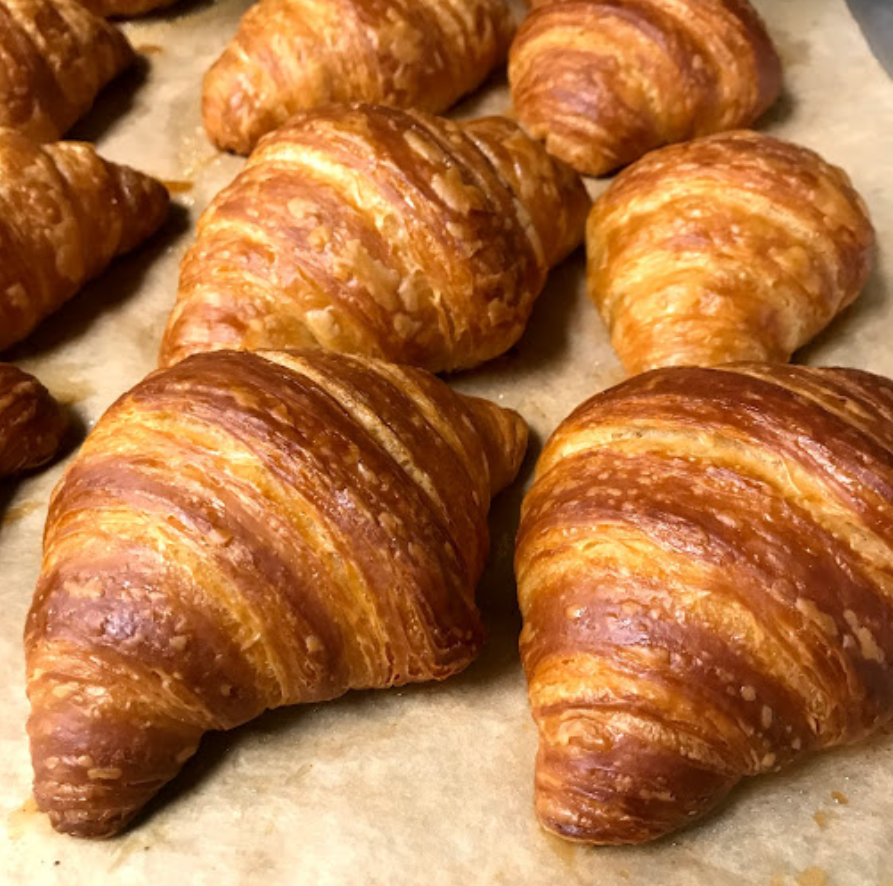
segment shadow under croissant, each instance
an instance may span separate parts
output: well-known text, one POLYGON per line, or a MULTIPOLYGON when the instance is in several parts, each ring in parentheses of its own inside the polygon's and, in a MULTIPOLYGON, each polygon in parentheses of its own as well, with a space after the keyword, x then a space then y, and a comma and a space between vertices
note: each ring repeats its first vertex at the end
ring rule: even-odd
MULTIPOLYGON (((52 353, 71 341, 87 334, 98 318, 107 311, 137 295, 143 286, 144 278, 162 256, 190 227, 189 211, 173 202, 168 217, 161 229, 146 242, 132 252, 116 258, 104 272, 84 286, 76 295, 38 325, 34 332, 22 342, 2 353, 2 359, 8 362, 27 360, 52 353)), ((152 329, 152 343, 155 348, 160 331, 152 329)))

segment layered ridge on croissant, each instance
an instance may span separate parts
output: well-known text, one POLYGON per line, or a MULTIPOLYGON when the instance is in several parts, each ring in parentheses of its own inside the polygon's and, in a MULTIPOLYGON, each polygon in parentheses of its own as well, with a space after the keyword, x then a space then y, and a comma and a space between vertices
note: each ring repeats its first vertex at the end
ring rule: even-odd
POLYGON ((204 731, 234 728, 269 708, 334 698, 350 689, 377 688, 448 677, 468 665, 481 646, 482 628, 474 597, 488 548, 487 512, 491 496, 515 477, 526 447, 527 428, 518 414, 455 392, 421 370, 329 353, 219 352, 195 356, 149 377, 115 404, 93 431, 52 497, 46 532, 44 564, 27 625, 25 644, 32 711, 29 723, 37 802, 59 830, 82 836, 105 836, 120 830, 195 750, 204 731))
POLYGON ((24 338, 38 323, 74 295, 83 284, 100 273, 114 257, 135 248, 160 227, 167 215, 169 199, 166 189, 158 181, 129 168, 103 160, 89 144, 70 142, 42 145, 11 130, 0 130, 0 351, 24 338))
POLYGON ((277 128, 298 112, 333 103, 371 102, 440 113, 481 84, 493 68, 505 59, 514 29, 505 0, 262 0, 245 13, 236 36, 205 76, 203 92, 203 120, 210 139, 220 147, 247 155, 262 135, 277 128))
POLYGON ((656 151, 622 172, 594 205, 587 224, 587 287, 610 332, 612 343, 627 370, 634 373, 661 366, 684 364, 709 365, 738 361, 786 361, 858 297, 870 273, 875 237, 866 206, 844 172, 809 149, 749 131, 722 134, 656 151))
POLYGON ((134 61, 134 51, 121 31, 90 12, 75 0, 0 0, 0 127, 12 128, 39 141, 53 141, 61 137, 92 105, 98 92, 134 61))
POLYGON ((873 732, 893 714, 893 381, 863 372, 757 364, 718 368, 665 368, 632 379, 584 403, 561 425, 543 451, 534 485, 524 503, 515 561, 524 623, 521 647, 540 743, 536 773, 536 812, 545 828, 571 839, 601 844, 641 842, 675 830, 710 809, 742 778, 781 768, 807 752, 847 743, 873 732))
POLYGON ((197 240, 184 258, 177 301, 166 329, 161 351, 161 364, 169 365, 191 353, 223 348, 248 349, 316 346, 421 366, 433 372, 469 367, 505 352, 521 335, 550 268, 581 242, 589 200, 581 180, 508 119, 490 118, 460 124, 417 112, 379 106, 333 106, 300 115, 261 142, 236 180, 216 198, 199 220, 197 240))
POLYGON ((58 450, 67 427, 67 419, 58 404, 44 386, 36 378, 12 365, 0 363, 0 478, 38 467, 51 459, 58 450))
POLYGON ((510 53, 509 77, 516 116, 533 135, 544 140, 549 151, 585 174, 600 175, 633 161, 659 146, 721 131, 750 126, 776 100, 781 88, 781 62, 760 18, 746 0, 549 0, 538 3, 519 29, 510 53))

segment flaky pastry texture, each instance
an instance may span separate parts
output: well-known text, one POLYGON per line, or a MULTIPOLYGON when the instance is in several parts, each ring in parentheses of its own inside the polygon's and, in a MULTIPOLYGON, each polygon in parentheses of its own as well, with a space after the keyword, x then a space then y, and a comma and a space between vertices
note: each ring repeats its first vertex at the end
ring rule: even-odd
POLYGON ((543 450, 533 487, 524 502, 516 558, 523 626, 521 650, 540 741, 536 767, 536 810, 543 827, 569 839, 597 844, 638 843, 672 832, 714 807, 743 778, 780 769, 811 752, 857 741, 891 720, 893 707, 893 382, 862 371, 741 363, 723 368, 673 367, 638 376, 583 403, 559 428, 543 450))
POLYGON ((195 752, 203 732, 235 727, 274 707, 332 699, 348 691, 444 679, 463 669, 477 654, 484 635, 474 595, 488 549, 487 513, 491 497, 514 478, 526 448, 527 428, 520 416, 483 400, 459 395, 436 378, 416 369, 325 352, 221 352, 198 355, 152 375, 119 400, 99 422, 52 496, 46 531, 44 563, 28 620, 25 639, 35 797, 58 830, 90 838, 117 833, 195 752))

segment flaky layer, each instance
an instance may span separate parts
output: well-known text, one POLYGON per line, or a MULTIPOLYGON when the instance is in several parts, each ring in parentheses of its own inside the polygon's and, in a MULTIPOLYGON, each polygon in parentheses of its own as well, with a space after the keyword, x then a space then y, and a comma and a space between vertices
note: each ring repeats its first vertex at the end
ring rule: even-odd
POLYGON ((580 243, 589 201, 581 181, 569 168, 551 158, 513 122, 495 117, 462 125, 421 113, 380 106, 333 106, 300 115, 262 141, 236 180, 217 197, 199 221, 197 240, 183 260, 178 298, 162 342, 161 363, 168 366, 191 353, 223 348, 254 349, 311 346, 387 359, 439 371, 471 367, 506 351, 521 335, 550 267, 580 243))
POLYGON ((600 175, 633 161, 658 146, 752 124, 777 98, 781 82, 780 62, 762 21, 746 0, 549 0, 538 3, 520 28, 511 49, 509 73, 513 102, 519 119, 555 155, 585 174, 600 175))
POLYGON ((628 371, 635 373, 666 365, 711 365, 744 360, 786 361, 859 296, 871 267, 875 237, 867 210, 844 171, 828 163, 811 150, 756 133, 744 131, 723 134, 656 151, 621 173, 592 209, 587 226, 588 292, 608 326, 614 347, 628 371))
POLYGON ((525 499, 515 561, 524 623, 521 647, 540 743, 536 779, 536 808, 543 826, 563 836, 592 843, 638 843, 673 831, 710 809, 742 778, 783 767, 806 752, 855 741, 893 717, 893 382, 859 371, 744 364, 721 369, 672 368, 641 375, 582 404, 559 428, 544 448, 533 488, 525 499))
POLYGON ((489 544, 486 517, 491 495, 515 477, 526 447, 526 426, 518 414, 454 393, 431 375, 407 368, 334 354, 221 352, 194 357, 151 376, 118 401, 99 422, 52 497, 46 532, 44 564, 25 632, 35 798, 59 830, 82 836, 106 836, 120 830, 195 751, 203 731, 235 727, 271 707, 335 698, 349 689, 376 688, 448 677, 465 667, 478 652, 483 635, 474 595, 489 544))

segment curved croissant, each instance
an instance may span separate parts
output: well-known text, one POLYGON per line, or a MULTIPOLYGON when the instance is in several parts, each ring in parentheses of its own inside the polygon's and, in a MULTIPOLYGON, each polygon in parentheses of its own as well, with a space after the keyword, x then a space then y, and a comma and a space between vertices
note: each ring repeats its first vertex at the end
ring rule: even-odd
POLYGON ((470 367, 505 352, 521 335, 551 265, 561 260, 581 241, 589 202, 582 181, 510 121, 499 117, 459 124, 420 113, 391 108, 359 105, 330 107, 300 115, 261 143, 233 184, 219 194, 199 221, 197 241, 183 260, 178 298, 162 343, 161 362, 167 366, 191 353, 223 348, 246 349, 316 347, 367 355, 438 371, 470 367))
POLYGON ((88 144, 69 142, 41 145, 10 130, 0 130, 0 329, 0 351, 25 337, 37 324, 74 295, 83 284, 100 273, 115 256, 133 249, 160 227, 167 215, 169 196, 161 183, 132 169, 105 161, 88 144))
POLYGON ((495 66, 505 59, 514 29, 505 0, 266 0, 262 0, 245 13, 236 36, 205 76, 203 95, 203 121, 209 137, 217 146, 247 155, 262 135, 277 128, 296 113, 329 104, 359 102, 379 103, 439 113, 479 86, 495 66))
POLYGON ((810 751, 852 742, 874 731, 893 716, 893 381, 855 370, 742 364, 726 368, 669 368, 637 377, 584 403, 561 425, 542 453, 534 486, 525 500, 515 560, 524 622, 521 647, 540 743, 536 776, 536 810, 544 827, 570 839, 601 844, 641 842, 675 830, 713 807, 742 778, 781 768, 810 751))
POLYGON ((517 117, 534 136, 545 140, 548 151, 587 175, 601 175, 635 160, 661 145, 750 125, 776 100, 782 86, 780 61, 762 22, 746 0, 554 0, 537 6, 520 27, 510 52, 509 79, 517 117))
POLYGON ((52 497, 45 541, 45 558, 25 634, 36 801, 60 831, 93 838, 118 832, 195 751, 204 731, 233 728, 272 707, 332 699, 350 689, 376 688, 450 677, 474 659, 483 638, 474 593, 488 549, 487 512, 491 496, 513 479, 525 451, 527 430, 521 417, 483 400, 461 396, 423 371, 335 354, 221 352, 197 356, 151 376, 116 403, 95 428, 52 497))
POLYGON ((786 361, 859 296, 871 268, 875 235, 866 208, 846 174, 806 148, 745 131, 723 134, 654 152, 620 174, 593 207, 587 226, 588 290, 611 333, 612 345, 631 374, 662 366, 684 364, 710 365, 738 361, 786 361))
POLYGON ((67 427, 67 419, 58 404, 46 389, 36 378, 12 365, 0 363, 0 478, 37 467, 49 461, 57 452, 67 427))
POLYGON ((39 141, 53 141, 61 137, 92 105, 100 90, 132 63, 136 57, 123 32, 90 13, 76 0, 0 0, 0 127, 12 128, 39 141))

